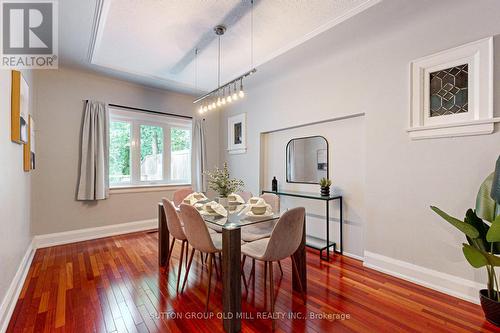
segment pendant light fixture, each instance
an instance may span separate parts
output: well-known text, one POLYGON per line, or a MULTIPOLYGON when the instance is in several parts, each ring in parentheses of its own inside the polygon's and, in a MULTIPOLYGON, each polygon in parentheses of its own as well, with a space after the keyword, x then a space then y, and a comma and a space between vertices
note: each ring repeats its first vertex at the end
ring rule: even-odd
MULTIPOLYGON (((218 25, 214 27, 214 31, 218 38, 218 53, 217 66, 218 70, 217 77, 217 88, 202 96, 193 101, 194 104, 200 104, 198 109, 200 114, 202 114, 242 98, 246 96, 243 89, 243 79, 256 72, 256 68, 253 67, 253 0, 251 0, 251 39, 251 70, 222 85, 220 84, 221 72, 221 38, 226 31, 226 27, 223 25, 218 25), (239 91, 238 88, 238 82, 239 84, 239 91)), ((196 58, 198 51, 196 48, 195 61, 195 71, 197 71, 196 58)))

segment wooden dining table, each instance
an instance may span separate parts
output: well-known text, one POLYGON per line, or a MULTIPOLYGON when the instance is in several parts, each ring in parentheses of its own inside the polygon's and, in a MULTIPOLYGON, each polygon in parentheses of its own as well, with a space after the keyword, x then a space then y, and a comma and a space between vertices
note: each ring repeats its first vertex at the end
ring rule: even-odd
MULTIPOLYGON (((246 227, 279 219, 282 212, 276 212, 271 216, 247 216, 247 214, 241 212, 244 208, 244 204, 227 208, 228 212, 227 217, 209 214, 200 214, 206 223, 222 228, 222 244, 223 248, 222 257, 222 271, 223 285, 222 289, 223 317, 223 325, 225 332, 241 332, 241 320, 244 316, 242 312, 241 263, 241 230, 246 227)), ((305 247, 306 235, 305 228, 306 224, 304 220, 304 227, 302 240, 299 247, 294 254, 295 263, 298 273, 298 278, 293 273, 292 282, 292 289, 299 292, 301 284, 305 293, 307 289, 306 248, 305 247)), ((169 244, 170 240, 165 213, 161 201, 158 205, 159 257, 159 265, 163 267, 167 264, 167 260, 169 253, 169 244)))

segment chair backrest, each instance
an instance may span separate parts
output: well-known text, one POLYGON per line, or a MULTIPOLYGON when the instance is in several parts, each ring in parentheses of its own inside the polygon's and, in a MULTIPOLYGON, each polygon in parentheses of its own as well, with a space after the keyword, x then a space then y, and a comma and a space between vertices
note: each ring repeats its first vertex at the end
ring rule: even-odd
POLYGON ((192 188, 183 188, 176 190, 173 194, 173 199, 174 205, 178 207, 189 194, 193 193, 193 192, 192 188))
POLYGON ((181 222, 178 214, 173 205, 171 201, 165 198, 162 198, 163 206, 166 215, 167 225, 170 234, 176 239, 185 240, 186 236, 183 230, 181 222))
POLYGON ((280 212, 280 199, 278 195, 271 193, 265 193, 260 196, 260 197, 269 204, 272 208, 273 212, 277 213, 280 212))
POLYGON ((252 196, 253 198, 253 194, 251 192, 245 191, 241 191, 236 193, 239 195, 240 195, 245 202, 249 202, 248 201, 252 196))
POLYGON ((213 243, 213 242, 206 225, 197 209, 189 205, 181 204, 180 207, 180 211, 181 217, 184 223, 185 234, 186 234, 189 244, 194 248, 202 252, 210 253, 217 252, 217 250, 213 243))
POLYGON ((269 261, 278 261, 286 258, 292 255, 299 247, 301 243, 304 229, 305 211, 305 207, 296 207, 298 208, 291 209, 285 212, 280 218, 274 227, 272 232, 265 252, 262 260, 269 261))

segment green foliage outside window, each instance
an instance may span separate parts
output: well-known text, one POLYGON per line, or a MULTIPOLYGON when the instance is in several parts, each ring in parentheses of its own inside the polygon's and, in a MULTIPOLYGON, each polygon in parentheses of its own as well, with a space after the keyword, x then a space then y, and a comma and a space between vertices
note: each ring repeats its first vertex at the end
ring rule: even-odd
POLYGON ((110 170, 110 175, 130 175, 130 147, 131 127, 130 123, 122 122, 111 122, 110 125, 109 166, 110 170))

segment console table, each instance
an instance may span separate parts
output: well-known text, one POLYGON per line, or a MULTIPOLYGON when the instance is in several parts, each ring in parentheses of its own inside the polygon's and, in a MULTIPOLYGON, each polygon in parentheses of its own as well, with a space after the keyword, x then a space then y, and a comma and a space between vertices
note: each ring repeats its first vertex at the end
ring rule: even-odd
POLYGON ((325 240, 308 236, 306 239, 306 246, 320 250, 320 258, 323 260, 329 261, 330 257, 329 255, 330 247, 333 247, 333 251, 336 253, 343 254, 343 209, 342 196, 332 192, 329 196, 323 196, 318 193, 314 193, 291 191, 273 191, 263 190, 262 193, 271 193, 282 196, 286 196, 325 201, 326 204, 326 246, 318 246, 313 242, 324 242, 325 240), (330 242, 329 231, 329 210, 330 202, 335 200, 339 200, 339 215, 340 247, 340 251, 337 251, 335 242, 330 242), (322 254, 326 251, 326 255, 322 254))

